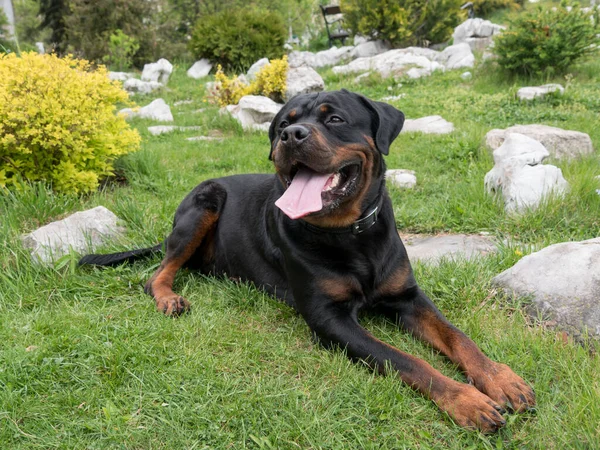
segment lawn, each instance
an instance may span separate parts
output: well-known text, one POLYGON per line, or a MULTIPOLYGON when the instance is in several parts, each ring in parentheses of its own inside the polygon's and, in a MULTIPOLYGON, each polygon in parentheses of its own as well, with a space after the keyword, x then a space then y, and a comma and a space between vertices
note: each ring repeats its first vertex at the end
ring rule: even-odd
MULTIPOLYGON (((596 149, 600 149, 600 64, 596 59, 574 67, 567 80, 507 80, 488 65, 476 68, 472 80, 463 81, 458 70, 419 80, 385 80, 372 76, 355 85, 352 76, 340 77, 327 70, 322 71, 328 89, 347 88, 377 99, 390 95, 405 95, 392 103, 411 118, 437 114, 454 123, 456 131, 444 137, 402 133, 390 150, 387 167, 416 170, 419 185, 413 190, 390 189, 399 230, 410 233, 487 232, 502 242, 498 253, 475 261, 444 262, 438 267, 415 264, 416 279, 452 322, 468 334, 490 358, 506 363, 534 386, 538 401, 537 413, 507 416, 507 426, 496 435, 487 436, 458 427, 433 404, 391 376, 378 376, 362 365, 350 363, 341 351, 326 351, 313 341, 306 325, 291 309, 248 285, 181 272, 174 287, 192 303, 192 312, 174 320, 154 311, 154 304, 141 287, 159 264, 159 258, 108 269, 77 268, 77 255, 69 255, 48 268, 32 263, 18 236, 76 211, 103 205, 117 214, 126 230, 125 236, 101 249, 106 252, 153 245, 168 235, 174 211, 185 194, 201 181, 218 176, 250 172, 272 172, 267 134, 243 132, 237 123, 203 102, 204 84, 185 77, 185 65, 177 65, 166 92, 134 98, 141 106, 160 96, 172 106, 176 125, 200 125, 203 130, 152 136, 146 131, 151 121, 131 120, 144 139, 141 150, 120 160, 118 166, 128 183, 109 182, 97 193, 81 198, 58 195, 39 185, 25 191, 0 194, 0 355, 0 448, 261 449, 542 448, 547 449, 600 448, 600 362, 591 342, 577 343, 540 320, 525 316, 522 301, 510 300, 490 286, 490 280, 528 253, 553 243, 600 237, 600 186, 593 178, 600 173, 600 154, 572 161, 551 161, 561 168, 572 189, 563 199, 549 199, 539 210, 518 217, 505 214, 501 202, 484 194, 483 177, 494 163, 483 142, 486 131, 518 124, 540 123, 589 133, 596 149), (524 104, 514 97, 518 87, 552 81, 568 83, 566 94, 524 104), (184 138, 219 129, 226 138, 221 142, 190 142, 184 138), (193 103, 173 107, 174 102, 188 99, 193 103)), ((400 331, 382 318, 365 317, 362 322, 380 339, 427 360, 446 375, 465 382, 464 376, 443 357, 400 331)))

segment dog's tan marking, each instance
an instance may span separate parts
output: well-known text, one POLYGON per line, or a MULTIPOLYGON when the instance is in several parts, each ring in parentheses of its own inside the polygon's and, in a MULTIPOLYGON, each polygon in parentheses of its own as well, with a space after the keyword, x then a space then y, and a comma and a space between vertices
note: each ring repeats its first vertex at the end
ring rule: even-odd
POLYGON ((379 295, 388 296, 398 295, 404 291, 406 286, 406 282, 411 274, 411 269, 409 264, 403 264, 403 265, 394 270, 389 277, 380 284, 377 289, 377 292, 379 295))
POLYGON ((337 302, 349 301, 356 296, 362 293, 361 287, 356 278, 351 276, 341 276, 337 277, 325 278, 318 281, 319 288, 330 298, 337 302))

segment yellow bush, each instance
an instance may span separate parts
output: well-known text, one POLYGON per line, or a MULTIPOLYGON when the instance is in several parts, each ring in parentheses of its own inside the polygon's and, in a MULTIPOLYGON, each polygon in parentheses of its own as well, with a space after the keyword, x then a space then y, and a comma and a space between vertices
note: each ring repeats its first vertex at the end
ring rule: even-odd
POLYGON ((119 156, 137 150, 140 143, 140 137, 136 130, 132 130, 122 117, 115 115, 116 102, 128 102, 127 93, 121 89, 119 83, 110 81, 105 68, 101 66, 93 70, 87 61, 28 52, 18 57, 13 53, 0 56, 0 187, 18 184, 20 179, 50 182, 56 191, 74 193, 88 192, 96 189, 100 179, 112 174, 114 160, 119 156))
POLYGON ((282 58, 273 60, 262 68, 256 75, 255 79, 249 85, 245 83, 238 77, 229 78, 224 74, 220 65, 215 76, 215 85, 212 91, 208 95, 209 101, 222 107, 232 104, 237 104, 242 97, 246 95, 261 95, 269 97, 275 101, 282 102, 285 93, 288 66, 287 55, 282 58))

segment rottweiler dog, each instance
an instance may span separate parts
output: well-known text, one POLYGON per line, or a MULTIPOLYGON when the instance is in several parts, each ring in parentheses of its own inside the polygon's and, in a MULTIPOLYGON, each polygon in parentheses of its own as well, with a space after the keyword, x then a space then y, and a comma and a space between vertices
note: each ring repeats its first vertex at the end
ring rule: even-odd
MULTIPOLYGON (((341 347, 352 359, 364 361, 379 372, 386 372, 386 366, 396 371, 401 380, 431 399, 461 426, 492 432, 505 425, 505 407, 519 413, 535 405, 534 391, 507 366, 488 359, 470 339, 447 320, 417 285, 406 251, 396 229, 392 204, 386 190, 384 157, 403 126, 404 115, 394 107, 345 90, 296 96, 283 107, 273 120, 269 132, 271 147, 269 158, 274 162, 276 174, 252 174, 231 176, 202 182, 187 195, 176 211, 172 231, 166 240, 166 257, 145 286, 145 292, 154 297, 157 309, 168 315, 178 315, 190 309, 190 303, 172 290, 175 273, 184 266, 206 274, 223 275, 249 281, 292 306, 300 313, 318 340, 327 347, 341 347), (382 314, 444 354, 466 374, 468 384, 458 382, 443 375, 428 364, 377 339, 358 323, 358 314, 362 309, 382 314)), ((108 255, 87 255, 80 264, 114 265, 162 250, 160 244, 155 247, 108 255)))

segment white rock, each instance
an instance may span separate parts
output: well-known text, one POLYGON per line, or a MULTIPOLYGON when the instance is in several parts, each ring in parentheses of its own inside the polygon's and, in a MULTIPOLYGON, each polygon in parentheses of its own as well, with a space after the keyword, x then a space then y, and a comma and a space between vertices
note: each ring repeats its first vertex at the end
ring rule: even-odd
POLYGON ((257 73, 265 66, 269 64, 270 64, 270 62, 268 58, 262 58, 254 63, 249 69, 246 75, 247 80, 252 81, 255 79, 257 73))
POLYGON ((461 74, 461 78, 464 80, 468 80, 472 78, 472 73, 468 71, 461 74))
POLYGON ((381 101, 387 102, 392 101, 396 101, 406 97, 407 94, 397 94, 399 95, 391 96, 386 96, 382 98, 381 97, 381 101))
POLYGON ((517 93, 517 97, 521 100, 531 100, 535 98, 542 98, 549 93, 556 92, 560 94, 564 94, 564 88, 559 84, 547 84, 542 86, 532 87, 524 87, 519 89, 517 93))
POLYGON ((379 40, 374 41, 368 41, 357 45, 350 51, 350 55, 352 58, 365 57, 371 57, 385 52, 390 50, 390 46, 386 42, 379 40))
POLYGON ((114 72, 110 71, 108 74, 110 80, 115 81, 125 81, 133 77, 132 74, 124 72, 114 72))
POLYGON ((428 116, 417 119, 406 119, 403 126, 402 132, 419 132, 427 134, 448 134, 455 130, 453 124, 447 121, 437 114, 433 116, 428 116))
POLYGON ((357 84, 361 82, 363 79, 368 77, 371 73, 372 72, 366 72, 358 76, 353 79, 353 83, 357 84))
POLYGON ((230 105, 226 106, 226 110, 241 123, 242 127, 246 130, 257 130, 268 131, 271 121, 283 106, 266 97, 249 95, 242 97, 237 105, 230 105))
POLYGON ((187 73, 188 77, 194 78, 195 79, 199 79, 207 76, 210 72, 213 66, 208 59, 204 58, 198 61, 197 61, 188 69, 187 73))
POLYGON ((442 259, 453 260, 471 260, 476 258, 480 258, 497 251, 497 247, 493 239, 487 236, 458 234, 456 235, 420 236, 401 236, 411 262, 420 261, 420 262, 434 265, 439 263, 442 259))
POLYGON ((351 46, 345 46, 340 48, 334 47, 317 53, 296 51, 291 52, 288 56, 288 62, 290 67, 298 67, 306 65, 314 68, 318 68, 338 64, 341 60, 350 58, 350 52, 355 48, 351 46))
POLYGON ((204 136, 196 136, 194 137, 190 137, 186 138, 186 140, 191 141, 222 141, 223 139, 222 137, 204 136))
POLYGON ((399 188, 412 188, 416 185, 417 181, 416 175, 414 171, 405 169, 388 169, 385 175, 386 179, 390 181, 393 185, 399 188))
POLYGON ((405 49, 396 49, 371 57, 358 58, 346 65, 333 67, 333 72, 337 74, 356 73, 360 73, 370 71, 378 71, 383 77, 396 76, 404 74, 411 68, 415 67, 428 70, 432 72, 435 70, 443 70, 443 65, 430 59, 437 56, 439 52, 429 49, 423 49, 414 47, 410 47, 405 49))
POLYGON ((155 81, 148 82, 139 80, 134 78, 130 78, 125 80, 123 84, 123 88, 127 91, 131 93, 139 93, 146 94, 150 93, 155 90, 163 87, 163 85, 155 81))
POLYGON ((542 143, 550 153, 551 156, 558 159, 572 158, 593 153, 593 147, 591 139, 588 134, 576 131, 562 129, 545 125, 532 124, 530 125, 515 125, 504 130, 500 129, 494 129, 489 131, 486 135, 486 145, 493 150, 501 146, 505 139, 506 135, 513 133, 517 133, 525 135, 542 143))
POLYGON ((169 107, 163 99, 159 98, 136 111, 135 109, 127 108, 119 111, 119 114, 123 115, 127 118, 136 117, 161 121, 174 121, 173 117, 169 107))
POLYGON ((152 126, 147 128, 151 134, 156 136, 159 135, 173 132, 177 130, 180 131, 198 130, 202 128, 199 126, 152 126))
POLYGON ((310 67, 298 67, 296 68, 289 68, 287 75, 286 87, 286 91, 284 96, 286 101, 299 94, 306 93, 319 92, 324 90, 324 82, 322 78, 315 70, 310 67))
POLYGON ((417 79, 422 77, 431 75, 431 70, 424 68, 418 68, 414 67, 410 69, 406 72, 407 76, 412 79, 417 79))
POLYGON ((455 28, 453 35, 453 43, 455 44, 467 43, 472 50, 483 50, 488 47, 493 43, 492 36, 500 33, 505 27, 500 25, 494 24, 492 22, 478 18, 477 18, 467 20, 455 28))
POLYGON ((39 54, 45 54, 45 47, 43 42, 36 42, 35 45, 37 50, 39 54))
POLYGON ((494 151, 494 158, 495 164, 491 171, 486 174, 484 181, 486 190, 490 193, 502 193, 505 205, 505 209, 509 212, 522 212, 528 208, 535 209, 546 195, 552 194, 560 195, 568 191, 568 184, 558 167, 540 164, 549 154, 546 148, 539 142, 524 135, 516 133, 509 133, 503 145, 494 151))
POLYGON ((173 65, 167 60, 163 58, 154 63, 145 64, 142 73, 141 77, 142 81, 151 81, 158 82, 164 85, 167 83, 171 73, 173 69, 173 65))
POLYGON ((33 258, 39 262, 48 263, 56 260, 71 250, 78 252, 92 251, 107 240, 119 234, 121 230, 117 227, 117 217, 110 211, 101 205, 90 210, 75 213, 62 220, 53 222, 21 237, 24 246, 31 250, 33 258))
POLYGON ((540 310, 544 317, 555 320, 559 327, 574 333, 576 337, 586 331, 595 336, 600 336, 600 304, 599 300, 600 286, 600 237, 584 241, 554 244, 524 257, 514 266, 495 277, 491 282, 517 297, 526 297, 533 301, 533 307, 528 308, 528 312, 536 319, 540 310))
POLYGON ((354 36, 353 41, 353 45, 356 46, 368 42, 369 40, 367 37, 363 36, 357 34, 357 35, 354 36))
POLYGON ((445 48, 434 60, 444 65, 449 70, 465 67, 474 67, 475 58, 468 43, 461 43, 459 44, 453 45, 445 48))

